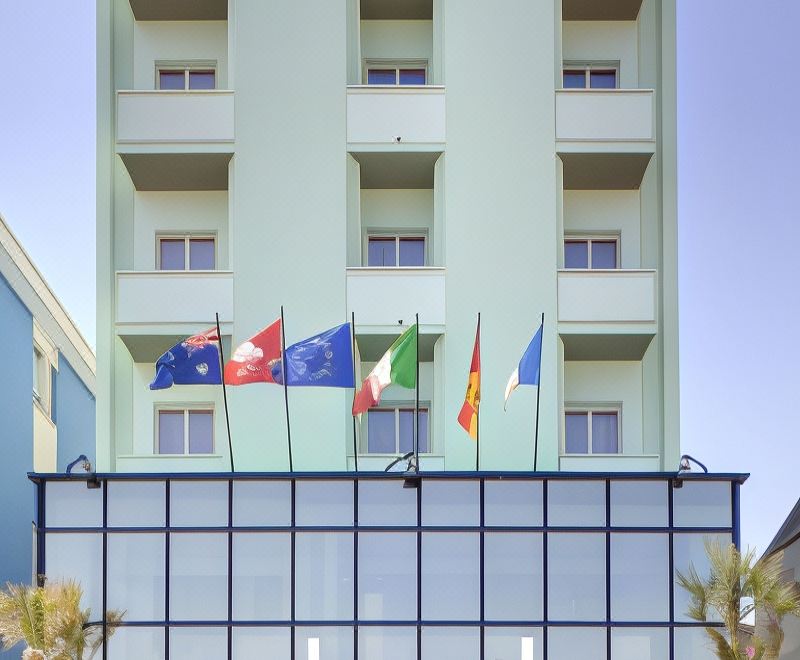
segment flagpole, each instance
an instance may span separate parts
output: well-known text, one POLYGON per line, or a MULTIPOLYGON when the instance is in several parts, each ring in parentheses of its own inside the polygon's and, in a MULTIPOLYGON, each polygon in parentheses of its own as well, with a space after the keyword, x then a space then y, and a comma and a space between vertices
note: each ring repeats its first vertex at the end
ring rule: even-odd
POLYGON ((416 353, 416 365, 415 388, 415 413, 414 436, 414 450, 416 470, 419 474, 420 469, 419 456, 419 334, 419 314, 415 314, 416 330, 416 339, 415 343, 416 353))
POLYGON ((544 341, 544 324, 545 318, 544 313, 542 313, 541 320, 541 325, 542 337, 540 342, 539 365, 539 375, 537 388, 536 418, 534 452, 534 471, 537 471, 538 453, 539 416, 540 405, 541 375, 542 367, 541 363, 542 349, 544 341))
POLYGON ((220 368, 220 373, 222 388, 228 440, 231 472, 235 472, 230 426, 226 387, 224 376, 224 364, 223 353, 222 336, 219 319, 219 314, 216 312, 216 325, 219 348, 220 368))
POLYGON ((281 362, 284 391, 287 433, 289 468, 290 472, 293 472, 292 446, 291 442, 290 423, 288 401, 288 371, 286 359, 285 334, 284 325, 284 309, 282 304, 281 307, 281 342, 282 362, 281 362))
MULTIPOLYGON (((479 404, 475 411, 476 419, 476 471, 480 471, 480 421, 479 404)), ((477 337, 480 338, 480 334, 481 312, 478 313, 477 330, 477 337)), ((480 358, 480 344, 478 338, 478 342, 479 360, 480 358)), ((479 374, 478 378, 480 378, 479 374)))
MULTIPOLYGON (((352 355, 353 380, 354 392, 357 385, 356 380, 356 356, 355 333, 355 327, 354 312, 351 312, 351 339, 352 345, 351 349, 352 355)), ((358 457, 357 434, 357 427, 355 414, 352 416, 353 428, 354 463, 355 471, 358 472, 358 457)))

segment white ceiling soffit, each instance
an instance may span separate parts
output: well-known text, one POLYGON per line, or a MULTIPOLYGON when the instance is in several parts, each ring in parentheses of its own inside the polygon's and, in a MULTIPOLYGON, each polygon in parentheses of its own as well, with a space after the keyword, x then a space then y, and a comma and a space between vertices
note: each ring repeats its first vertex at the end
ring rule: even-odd
POLYGON ((360 163, 361 183, 361 189, 432 189, 434 185, 434 166, 441 153, 437 152, 360 152, 351 154, 360 163))
POLYGON ((227 20, 228 0, 130 0, 130 5, 136 20, 142 21, 159 20, 227 20))
POLYGON ((642 4, 642 0, 562 0, 562 20, 636 20, 642 4))
POLYGON ((414 19, 431 20, 433 13, 433 0, 361 0, 361 19, 365 20, 382 19, 414 19))

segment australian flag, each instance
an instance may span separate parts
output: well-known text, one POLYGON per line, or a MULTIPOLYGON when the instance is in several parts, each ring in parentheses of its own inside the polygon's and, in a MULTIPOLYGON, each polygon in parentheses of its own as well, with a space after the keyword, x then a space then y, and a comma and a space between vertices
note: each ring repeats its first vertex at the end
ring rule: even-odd
POLYGON ((154 380, 150 385, 150 390, 156 390, 169 388, 173 385, 221 384, 219 345, 219 339, 216 328, 211 328, 205 332, 188 338, 178 343, 162 355, 155 364, 156 372, 154 380))
MULTIPOLYGON (((354 387, 352 346, 349 322, 341 325, 287 347, 285 351, 287 366, 287 386, 308 386, 350 388, 354 387)), ((272 368, 272 377, 276 383, 283 384, 282 361, 277 361, 272 368)))

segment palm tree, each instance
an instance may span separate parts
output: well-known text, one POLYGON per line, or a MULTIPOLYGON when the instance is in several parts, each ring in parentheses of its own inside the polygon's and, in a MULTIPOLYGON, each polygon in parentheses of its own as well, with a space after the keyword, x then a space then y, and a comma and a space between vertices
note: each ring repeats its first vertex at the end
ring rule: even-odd
MULTIPOLYGON (((8 584, 5 591, 0 591, 0 640, 5 651, 22 642, 28 646, 26 658, 43 658, 47 660, 91 660, 102 646, 102 624, 90 624, 90 609, 81 609, 82 589, 75 581, 67 581, 62 583, 55 583, 40 587, 8 584)), ((106 615, 108 638, 112 635, 123 614, 116 611, 109 611, 106 615)))
POLYGON ((690 593, 691 600, 687 615, 698 621, 708 622, 710 613, 721 618, 727 636, 717 627, 707 627, 706 632, 714 646, 717 657, 721 660, 777 660, 783 640, 782 621, 787 614, 800 615, 800 590, 797 583, 784 581, 782 577, 782 555, 776 554, 755 561, 755 550, 749 550, 743 556, 733 544, 726 545, 705 540, 705 549, 710 565, 709 578, 701 578, 692 564, 686 574, 677 571, 677 583, 690 593), (765 640, 754 636, 752 647, 742 648, 739 625, 757 609, 767 612, 770 622, 765 640))

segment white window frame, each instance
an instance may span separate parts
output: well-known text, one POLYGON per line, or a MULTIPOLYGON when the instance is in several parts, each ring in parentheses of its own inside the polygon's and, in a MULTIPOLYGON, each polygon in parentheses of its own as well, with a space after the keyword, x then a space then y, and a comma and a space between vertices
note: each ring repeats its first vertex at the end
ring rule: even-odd
POLYGON ((51 386, 52 370, 47 351, 34 341, 33 348, 34 371, 36 375, 36 379, 33 384, 32 393, 33 399, 35 403, 49 419, 51 416, 51 386), (39 386, 37 389, 37 380, 39 386))
MULTIPOLYGON (((616 266, 614 270, 619 270, 621 267, 621 234, 617 233, 604 234, 600 233, 565 233, 563 240, 563 254, 566 269, 566 244, 570 242, 586 242, 588 251, 586 268, 570 268, 570 270, 595 270, 592 264, 592 242, 614 242, 616 246, 616 266)), ((598 269, 602 271, 608 269, 598 269)))
POLYGON ((208 402, 198 403, 189 404, 183 403, 171 403, 157 404, 154 409, 154 438, 153 453, 158 456, 170 457, 203 456, 215 455, 216 449, 216 415, 215 404, 208 402), (161 454, 160 449, 159 422, 161 412, 183 412, 184 445, 182 454, 161 454), (210 454, 189 454, 189 412, 210 412, 212 416, 212 445, 210 454))
MULTIPOLYGON (((395 421, 395 449, 394 453, 385 454, 369 452, 368 420, 364 426, 365 432, 361 434, 361 446, 359 450, 359 455, 364 456, 400 456, 400 411, 409 411, 414 412, 414 402, 402 401, 395 402, 382 402, 377 406, 369 409, 371 410, 388 411, 394 411, 395 421)), ((428 448, 428 452, 419 452, 423 455, 429 455, 433 453, 433 444, 431 435, 432 421, 432 407, 430 401, 420 401, 419 406, 420 412, 427 411, 427 426, 428 448)))
POLYGON ((590 75, 592 71, 609 71, 613 70, 615 73, 615 88, 620 89, 620 63, 618 60, 604 61, 584 61, 565 60, 562 65, 561 80, 561 88, 568 89, 580 89, 582 88, 563 88, 563 78, 565 71, 577 71, 583 69, 585 77, 583 89, 590 90, 601 90, 604 88, 591 88, 590 75))
MULTIPOLYGON (((190 242, 193 240, 212 240, 214 245, 214 270, 218 270, 218 245, 217 234, 214 232, 204 232, 200 233, 186 232, 157 232, 155 241, 156 253, 155 258, 156 270, 161 271, 161 240, 170 240, 175 241, 180 240, 184 240, 184 269, 181 271, 164 271, 167 272, 187 272, 192 270, 190 267, 190 242)), ((202 272, 207 269, 201 269, 196 272, 202 272)))
MULTIPOLYGON (((429 262, 428 257, 428 232, 424 230, 420 231, 412 230, 404 231, 368 230, 365 235, 364 242, 364 263, 369 265, 369 243, 370 239, 384 240, 393 239, 395 243, 395 261, 398 266, 385 266, 385 268, 412 268, 427 267, 429 262), (421 239, 423 242, 423 266, 400 266, 400 239, 421 239)), ((381 266, 370 266, 368 267, 381 268, 381 266)))
POLYGON ((561 454, 567 456, 616 456, 623 455, 622 402, 610 403, 580 404, 573 403, 565 405, 564 412, 564 429, 561 450, 561 454), (604 453, 597 453, 593 452, 592 440, 592 415, 596 413, 599 414, 616 414, 617 418, 617 452, 612 454, 604 453), (586 454, 580 453, 567 453, 566 448, 567 437, 566 420, 566 416, 571 413, 587 414, 587 433, 588 441, 586 454))
POLYGON ((362 66, 362 79, 364 85, 369 85, 369 70, 395 70, 395 84, 386 86, 409 87, 413 87, 416 85, 400 85, 399 78, 399 71, 402 69, 424 69, 425 73, 425 86, 430 84, 429 77, 430 76, 428 59, 406 59, 384 58, 364 58, 362 66))
POLYGON ((178 72, 182 70, 184 74, 184 86, 183 90, 163 90, 176 92, 187 91, 196 92, 213 91, 218 89, 219 75, 217 60, 190 60, 176 61, 160 60, 155 62, 155 89, 160 91, 160 76, 161 72, 178 72), (214 86, 213 90, 190 90, 189 85, 189 73, 193 71, 213 71, 214 75, 214 86))

